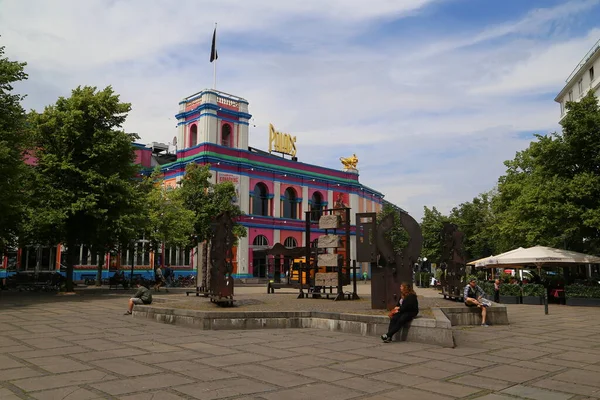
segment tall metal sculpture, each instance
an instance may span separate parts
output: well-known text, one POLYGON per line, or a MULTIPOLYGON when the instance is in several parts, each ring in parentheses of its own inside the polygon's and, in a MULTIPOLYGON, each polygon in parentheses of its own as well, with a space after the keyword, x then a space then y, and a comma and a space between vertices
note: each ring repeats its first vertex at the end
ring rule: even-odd
POLYGON ((372 269, 371 291, 372 295, 372 309, 392 309, 397 303, 400 296, 400 286, 402 282, 413 282, 413 266, 420 254, 423 242, 423 238, 420 227, 416 220, 402 210, 397 210, 401 225, 409 235, 409 239, 405 248, 398 252, 394 251, 394 245, 388 237, 389 232, 393 229, 395 216, 391 213, 385 216, 377 226, 375 240, 378 252, 385 266, 372 269))
POLYGON ((464 296, 462 290, 465 283, 460 280, 465 272, 465 257, 463 247, 464 234, 460 232, 455 224, 445 223, 441 232, 442 238, 442 248, 441 267, 443 272, 441 277, 442 291, 444 298, 460 299, 464 296))
POLYGON ((210 244, 210 264, 209 273, 207 277, 209 290, 209 296, 212 302, 222 305, 233 305, 234 280, 231 275, 233 271, 231 261, 233 257, 232 249, 235 242, 235 237, 233 233, 234 222, 229 212, 225 212, 217 216, 212 226, 213 229, 210 244))

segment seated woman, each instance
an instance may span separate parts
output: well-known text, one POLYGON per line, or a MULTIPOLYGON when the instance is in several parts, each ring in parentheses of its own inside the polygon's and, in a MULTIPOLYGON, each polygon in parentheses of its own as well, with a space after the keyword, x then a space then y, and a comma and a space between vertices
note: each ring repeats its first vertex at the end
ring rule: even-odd
POLYGON ((406 283, 402 283, 400 288, 401 298, 398 303, 398 306, 393 309, 387 334, 380 336, 384 343, 390 343, 394 335, 405 325, 417 316, 419 311, 418 306, 418 301, 417 296, 413 288, 412 284, 406 283))

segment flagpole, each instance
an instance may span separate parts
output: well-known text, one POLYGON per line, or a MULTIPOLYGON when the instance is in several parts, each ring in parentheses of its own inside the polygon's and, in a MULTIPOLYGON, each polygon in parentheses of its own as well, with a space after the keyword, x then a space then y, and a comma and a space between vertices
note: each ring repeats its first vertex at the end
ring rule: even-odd
MULTIPOLYGON (((216 72, 217 60, 216 57, 213 63, 213 89, 216 90, 216 72)), ((217 23, 215 23, 215 33, 216 31, 217 23)), ((215 50, 216 48, 216 42, 215 44, 215 50)), ((216 33, 215 34, 216 36, 216 33)))

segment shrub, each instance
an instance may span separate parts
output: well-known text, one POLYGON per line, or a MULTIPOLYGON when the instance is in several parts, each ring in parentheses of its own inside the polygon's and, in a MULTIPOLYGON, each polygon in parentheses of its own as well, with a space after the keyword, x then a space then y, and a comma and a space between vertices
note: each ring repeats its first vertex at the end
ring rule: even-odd
POLYGON ((522 286, 522 290, 523 296, 531 296, 536 297, 543 296, 544 294, 545 289, 543 285, 539 284, 526 284, 522 286))
POLYGON ((502 272, 499 278, 502 284, 503 283, 508 284, 513 277, 512 275, 504 272, 502 272))
POLYGON ((485 281, 480 283, 479 284, 479 285, 486 294, 487 295, 492 297, 493 299, 494 291, 494 284, 493 282, 485 281))
POLYGON ((521 296, 521 286, 514 284, 501 284, 500 287, 500 295, 505 296, 521 296))
POLYGON ((565 297, 570 298, 600 298, 600 287, 596 286, 586 286, 578 284, 570 285, 565 286, 565 297))

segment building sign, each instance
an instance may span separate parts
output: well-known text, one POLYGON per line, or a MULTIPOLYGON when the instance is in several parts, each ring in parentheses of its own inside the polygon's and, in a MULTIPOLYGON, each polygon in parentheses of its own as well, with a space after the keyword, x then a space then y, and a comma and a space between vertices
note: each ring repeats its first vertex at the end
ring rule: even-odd
POLYGON ((276 131, 271 123, 269 126, 269 152, 276 152, 289 155, 293 157, 296 155, 296 137, 289 134, 276 131))
POLYGON ((202 97, 200 95, 199 97, 186 103, 185 108, 186 112, 191 110, 195 108, 200 105, 202 101, 202 97))
POLYGON ((240 177, 241 176, 228 173, 218 172, 217 175, 217 183, 230 182, 234 185, 236 194, 235 196, 234 203, 238 206, 240 206, 240 201, 239 203, 240 195, 240 177))

